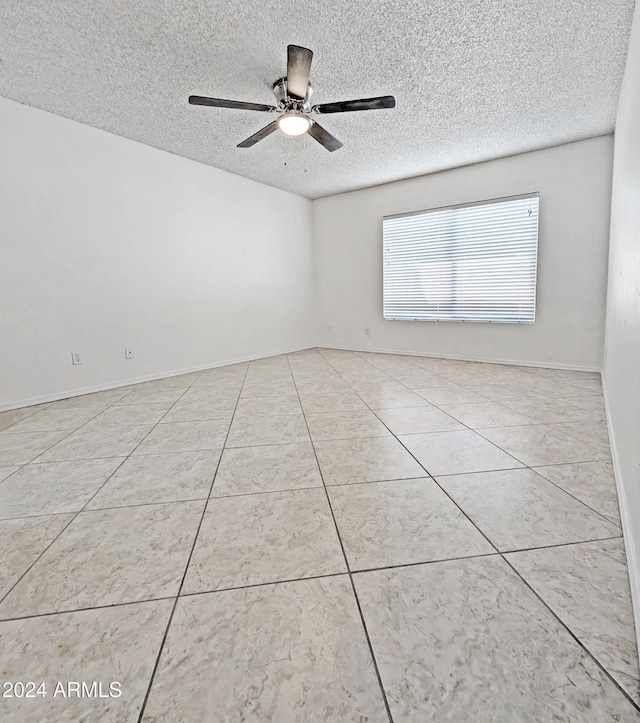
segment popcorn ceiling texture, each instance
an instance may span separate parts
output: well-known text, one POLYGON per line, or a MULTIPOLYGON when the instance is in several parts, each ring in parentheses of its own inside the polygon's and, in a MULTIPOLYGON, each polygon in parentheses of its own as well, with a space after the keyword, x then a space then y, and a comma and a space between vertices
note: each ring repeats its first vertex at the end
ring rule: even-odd
POLYGON ((310 198, 314 198, 612 132, 623 73, 634 0, 417 0, 284 3, 273 0, 219 1, 150 0, 134 2, 122 0, 4 0, 0 5, 0 94, 17 101, 310 198), (272 104, 271 84, 285 73, 288 42, 310 47, 315 54, 311 77, 315 103, 391 94, 397 99, 397 109, 322 116, 319 120, 345 147, 331 154, 309 137, 293 140, 276 133, 250 149, 237 149, 235 145, 274 119, 270 114, 188 106, 190 93, 272 104))

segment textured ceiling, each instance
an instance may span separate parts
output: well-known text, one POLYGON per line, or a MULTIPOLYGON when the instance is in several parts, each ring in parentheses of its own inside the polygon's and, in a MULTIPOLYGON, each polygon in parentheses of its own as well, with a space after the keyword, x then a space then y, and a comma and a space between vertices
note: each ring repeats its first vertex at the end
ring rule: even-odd
POLYGON ((0 95, 310 198, 313 198, 612 132, 634 6, 633 0, 356 0, 342 3, 315 2, 159 0, 1 0, 0 5, 0 95), (345 145, 331 154, 309 137, 291 141, 277 132, 248 150, 235 145, 274 119, 270 114, 189 106, 190 93, 272 104, 271 84, 285 73, 288 43, 310 47, 315 53, 311 76, 315 103, 391 94, 398 100, 396 109, 321 116, 318 120, 345 145))

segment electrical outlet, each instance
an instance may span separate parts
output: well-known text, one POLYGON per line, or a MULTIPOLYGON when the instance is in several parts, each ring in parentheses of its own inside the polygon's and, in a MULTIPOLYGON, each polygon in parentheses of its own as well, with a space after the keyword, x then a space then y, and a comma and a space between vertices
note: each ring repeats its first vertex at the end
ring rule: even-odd
POLYGON ((134 358, 134 350, 132 346, 129 346, 125 347, 125 357, 126 359, 130 359, 134 358))
POLYGON ((83 361, 82 356, 80 352, 73 352, 71 353, 72 359, 72 364, 75 365, 79 365, 83 363, 83 361))
POLYGON ((370 335, 371 333, 371 329, 369 326, 365 326, 364 329, 364 334, 366 335, 370 335))

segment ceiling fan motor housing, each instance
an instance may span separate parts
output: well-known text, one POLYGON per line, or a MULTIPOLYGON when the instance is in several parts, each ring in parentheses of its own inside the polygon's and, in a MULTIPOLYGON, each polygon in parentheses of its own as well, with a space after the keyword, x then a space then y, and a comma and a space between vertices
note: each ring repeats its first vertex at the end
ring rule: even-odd
POLYGON ((313 93, 312 84, 308 82, 306 95, 303 101, 295 99, 289 97, 287 86, 287 78, 283 77, 274 82, 272 89, 276 98, 278 110, 289 110, 293 109, 308 113, 312 111, 311 99, 313 93))
POLYGON ((287 75, 275 81, 272 86, 277 105, 269 105, 201 96, 189 95, 189 103, 195 105, 273 113, 278 113, 278 118, 237 145, 241 148, 250 148, 279 129, 286 135, 294 137, 307 133, 331 153, 344 145, 316 121, 309 118, 309 113, 337 113, 370 110, 395 107, 395 99, 391 96, 386 96, 328 103, 312 106, 311 101, 313 90, 309 81, 313 53, 310 49, 291 44, 287 48, 287 75))

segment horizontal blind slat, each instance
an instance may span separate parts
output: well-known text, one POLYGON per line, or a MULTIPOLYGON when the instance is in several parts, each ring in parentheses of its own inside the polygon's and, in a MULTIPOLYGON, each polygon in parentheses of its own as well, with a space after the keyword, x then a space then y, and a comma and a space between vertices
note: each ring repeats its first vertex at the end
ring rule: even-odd
POLYGON ((383 291, 385 319, 412 320, 492 321, 521 323, 534 322, 539 200, 536 195, 445 209, 438 209, 383 220, 383 291))

